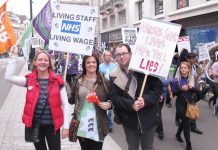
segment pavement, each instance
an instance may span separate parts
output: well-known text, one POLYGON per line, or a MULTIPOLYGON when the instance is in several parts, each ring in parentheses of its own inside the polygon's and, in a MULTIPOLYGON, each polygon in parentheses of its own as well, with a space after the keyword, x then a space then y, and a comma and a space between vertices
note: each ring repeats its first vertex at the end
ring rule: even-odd
MULTIPOLYGON (((25 142, 24 137, 24 125, 22 122, 22 117, 23 109, 25 101, 25 97, 26 89, 15 85, 13 85, 11 89, 8 93, 8 95, 5 101, 0 110, 0 121, 1 119, 0 126, 0 150, 33 150, 35 149, 32 143, 29 143, 25 142)), ((112 139, 110 135, 107 135, 104 142, 103 146, 103 150, 121 150, 121 147, 112 139)), ((79 143, 73 143, 68 141, 68 139, 62 139, 61 142, 61 146, 63 150, 79 150, 81 149, 79 143)), ((24 75, 28 72, 27 68, 27 64, 25 64, 22 70, 21 69, 20 75, 24 75)))

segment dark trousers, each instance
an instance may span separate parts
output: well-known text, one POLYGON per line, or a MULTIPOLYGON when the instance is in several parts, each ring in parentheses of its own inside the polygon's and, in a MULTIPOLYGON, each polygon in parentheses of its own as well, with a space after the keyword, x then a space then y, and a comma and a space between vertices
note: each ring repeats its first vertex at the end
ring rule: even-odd
POLYGON ((155 149, 153 147, 154 138, 155 134, 156 126, 155 126, 150 129, 146 131, 142 134, 141 132, 140 134, 140 130, 136 131, 134 130, 128 129, 124 127, 124 131, 125 133, 126 139, 128 146, 128 150, 139 150, 139 141, 141 145, 141 149, 144 150, 151 150, 155 149))
POLYGON ((46 144, 46 140, 49 148, 49 150, 61 150, 60 135, 60 130, 58 130, 55 134, 54 131, 54 126, 52 125, 40 125, 39 130, 39 141, 38 143, 34 143, 34 145, 36 149, 37 150, 47 150, 46 144))
POLYGON ((190 140, 190 132, 189 123, 189 119, 184 115, 186 114, 183 114, 179 112, 178 111, 178 115, 181 120, 181 122, 178 129, 176 134, 180 136, 181 136, 181 132, 183 131, 185 139, 187 145, 191 143, 190 140))
POLYGON ((217 104, 216 103, 218 95, 218 85, 213 83, 212 90, 213 96, 208 100, 213 102, 213 106, 217 104))
POLYGON ((78 137, 81 148, 81 150, 102 150, 103 144, 103 142, 98 142, 90 139, 78 137))
POLYGON ((171 101, 169 93, 167 91, 167 94, 165 104, 171 104, 171 101))
POLYGON ((159 102, 159 107, 160 115, 160 119, 157 126, 156 132, 159 133, 163 133, 163 128, 162 115, 162 109, 164 104, 164 100, 161 102, 159 102))

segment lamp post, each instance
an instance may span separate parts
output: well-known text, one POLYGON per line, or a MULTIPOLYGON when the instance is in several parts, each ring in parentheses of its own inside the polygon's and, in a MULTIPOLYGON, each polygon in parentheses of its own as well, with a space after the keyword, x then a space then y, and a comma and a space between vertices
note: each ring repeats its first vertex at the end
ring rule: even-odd
MULTIPOLYGON (((31 69, 29 66, 31 66, 32 61, 35 55, 35 49, 32 48, 32 44, 30 44, 30 51, 29 56, 28 70, 32 70, 31 69)), ((31 0, 30 1, 30 20, 31 22, 33 18, 33 14, 32 5, 33 1, 31 0)), ((33 28, 32 30, 32 38, 33 36, 33 28)))
POLYGON ((33 17, 32 6, 32 2, 33 4, 32 0, 30 0, 30 19, 31 21, 33 17))

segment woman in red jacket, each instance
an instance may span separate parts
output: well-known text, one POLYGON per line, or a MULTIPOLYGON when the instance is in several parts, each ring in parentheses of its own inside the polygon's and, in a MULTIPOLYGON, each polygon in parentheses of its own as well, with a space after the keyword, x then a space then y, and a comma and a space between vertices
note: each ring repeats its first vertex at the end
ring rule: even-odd
POLYGON ((32 72, 25 76, 15 76, 14 73, 16 66, 17 48, 13 47, 11 51, 13 53, 11 62, 10 61, 5 74, 5 79, 19 86, 25 87, 27 88, 26 99, 22 120, 25 125, 25 140, 28 142, 33 142, 36 150, 47 150, 46 146, 45 137, 50 150, 61 150, 60 137, 60 128, 63 124, 62 134, 62 138, 66 138, 68 136, 69 116, 69 112, 68 101, 65 87, 64 86, 64 82, 60 75, 54 74, 51 62, 49 55, 46 51, 42 50, 38 51, 35 55, 33 62, 32 72), (27 137, 32 137, 33 134, 29 132, 33 128, 38 128, 38 137, 35 141, 27 137))

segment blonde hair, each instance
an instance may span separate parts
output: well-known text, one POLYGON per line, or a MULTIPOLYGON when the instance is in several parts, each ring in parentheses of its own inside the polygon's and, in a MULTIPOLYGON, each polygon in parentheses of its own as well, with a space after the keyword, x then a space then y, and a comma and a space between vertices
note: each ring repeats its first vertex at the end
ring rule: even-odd
POLYGON ((180 64, 180 68, 178 76, 178 79, 181 80, 181 65, 183 65, 187 66, 189 70, 188 77, 188 84, 189 84, 193 86, 194 86, 194 79, 191 73, 191 65, 187 62, 181 62, 180 64))
POLYGON ((36 60, 39 54, 43 53, 47 55, 49 60, 49 68, 47 69, 51 69, 53 72, 53 68, 51 59, 49 53, 46 51, 41 49, 39 50, 35 53, 35 55, 33 59, 32 67, 32 71, 36 69, 36 65, 35 67, 34 63, 36 60))

